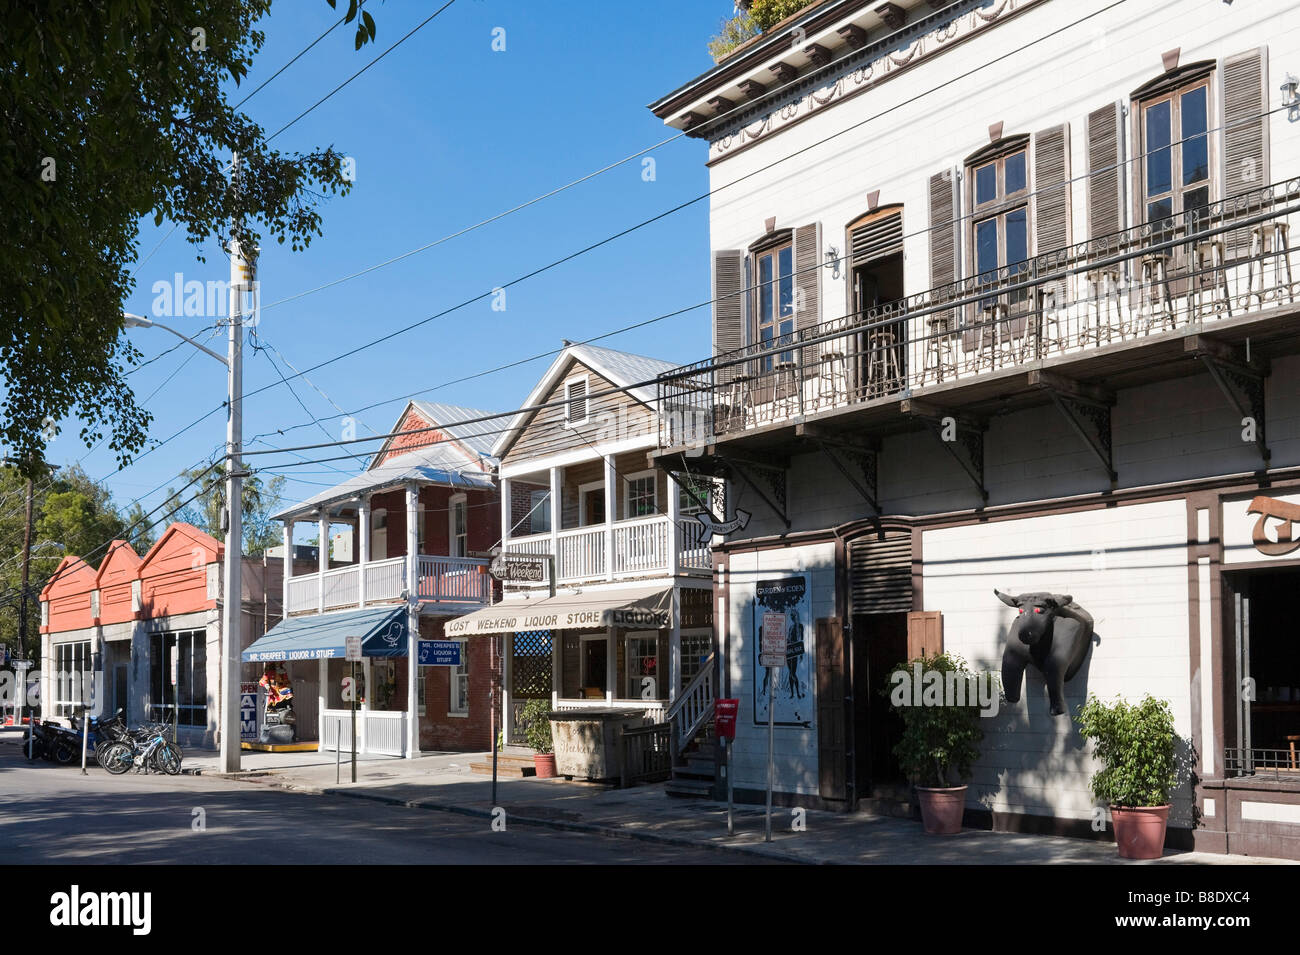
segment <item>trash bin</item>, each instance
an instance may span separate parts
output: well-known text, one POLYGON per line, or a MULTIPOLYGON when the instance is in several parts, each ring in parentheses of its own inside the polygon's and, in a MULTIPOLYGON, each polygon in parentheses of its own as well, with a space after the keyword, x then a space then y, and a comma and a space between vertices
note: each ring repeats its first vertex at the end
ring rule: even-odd
POLYGON ((549 712, 557 772, 561 776, 591 780, 608 780, 621 778, 621 735, 624 728, 645 725, 645 715, 643 710, 608 708, 578 709, 549 712))

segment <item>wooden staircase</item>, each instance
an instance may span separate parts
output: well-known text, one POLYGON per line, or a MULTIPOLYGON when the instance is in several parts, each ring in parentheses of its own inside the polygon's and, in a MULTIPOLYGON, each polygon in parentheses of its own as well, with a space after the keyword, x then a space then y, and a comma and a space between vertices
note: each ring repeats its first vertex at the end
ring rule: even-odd
POLYGON ((683 690, 680 696, 667 711, 666 716, 672 727, 673 759, 671 778, 665 783, 665 791, 671 795, 713 799, 716 782, 718 754, 718 744, 713 724, 716 660, 714 655, 710 655, 699 672, 683 690))

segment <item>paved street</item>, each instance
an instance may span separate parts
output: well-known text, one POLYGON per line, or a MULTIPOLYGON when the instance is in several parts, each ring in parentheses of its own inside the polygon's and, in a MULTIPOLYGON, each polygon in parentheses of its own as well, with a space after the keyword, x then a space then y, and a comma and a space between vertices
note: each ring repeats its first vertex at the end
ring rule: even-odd
POLYGON ((227 864, 232 863, 336 864, 340 863, 411 864, 718 864, 757 861, 709 849, 654 845, 620 838, 509 825, 506 832, 492 832, 487 819, 277 789, 201 776, 111 776, 95 765, 84 778, 77 767, 61 767, 41 760, 29 765, 12 740, 0 741, 0 839, 6 863, 135 863, 227 864), (194 831, 195 809, 203 810, 205 830, 194 831))

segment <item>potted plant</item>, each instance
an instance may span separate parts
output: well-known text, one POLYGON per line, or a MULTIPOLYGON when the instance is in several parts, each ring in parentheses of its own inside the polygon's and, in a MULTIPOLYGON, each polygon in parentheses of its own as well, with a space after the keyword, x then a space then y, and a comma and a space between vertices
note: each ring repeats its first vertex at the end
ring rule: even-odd
POLYGON ((1130 859, 1155 859, 1161 856, 1166 835, 1171 792, 1177 782, 1174 721, 1169 702, 1146 695, 1139 704, 1129 704, 1119 697, 1108 706, 1091 694, 1076 718, 1084 738, 1093 741, 1095 754, 1104 766, 1091 777, 1092 794, 1110 806, 1119 856, 1130 859))
POLYGON ((974 681, 985 677, 969 670, 963 657, 943 652, 929 658, 924 655, 894 669, 885 692, 903 721, 903 732, 893 751, 916 791, 926 834, 955 834, 961 830, 967 786, 962 780, 969 776, 972 763, 979 757, 978 743, 983 737, 974 681), (960 699, 948 699, 947 687, 964 684, 960 699))
POLYGON ((557 776, 550 720, 550 700, 534 699, 528 701, 523 708, 520 719, 523 726, 526 743, 534 752, 533 758, 536 776, 540 778, 553 778, 557 776))

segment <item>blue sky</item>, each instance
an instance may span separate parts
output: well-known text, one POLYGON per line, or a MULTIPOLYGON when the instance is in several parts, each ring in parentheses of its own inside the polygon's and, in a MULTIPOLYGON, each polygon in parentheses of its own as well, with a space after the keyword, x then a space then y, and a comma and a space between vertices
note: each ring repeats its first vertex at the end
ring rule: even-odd
MULTIPOLYGON (((484 228, 344 284, 279 305, 273 303, 414 249, 673 135, 645 106, 710 67, 705 45, 731 7, 725 0, 668 0, 652 3, 539 3, 522 0, 457 0, 447 11, 273 142, 280 150, 305 150, 330 144, 355 159, 355 187, 347 198, 331 198, 323 206, 323 233, 304 251, 263 243, 259 335, 301 370, 494 287, 708 190, 704 144, 684 138, 654 151, 655 181, 644 181, 640 159, 484 228), (493 29, 505 28, 505 52, 492 51, 493 29)), ((504 313, 480 302, 306 376, 345 411, 419 390, 432 400, 505 411, 520 405, 550 359, 450 387, 429 390, 460 377, 709 298, 707 200, 509 290, 504 313)), ((374 44, 354 52, 351 25, 336 30, 243 107, 268 133, 277 130, 434 11, 433 0, 370 0, 379 31, 374 44)), ((82 460, 91 477, 106 481, 122 507, 211 454, 224 439, 225 415, 221 411, 120 473, 106 448, 87 455, 71 421, 49 447, 53 463, 82 460)), ((218 405, 225 395, 225 371, 215 361, 183 345, 129 378, 154 419, 151 437, 164 439, 218 405)), ((178 230, 152 252, 172 228, 148 223, 141 231, 139 285, 126 310, 156 317, 154 282, 224 280, 227 259, 212 245, 203 264, 178 230)), ((261 26, 268 38, 235 102, 322 33, 337 15, 324 0, 280 0, 261 26)), ((282 383, 245 402, 245 439, 340 414, 317 390, 298 379, 292 383, 307 412, 282 383)), ((709 347, 708 307, 601 343, 683 363, 705 357, 709 347)), ((356 471, 349 462, 287 469, 286 499, 302 499, 356 471)), ((336 419, 265 439, 283 447, 339 438, 342 422, 336 419)), ((404 403, 395 400, 356 416, 356 435, 387 431, 404 403)), ((245 391, 280 381, 267 356, 245 348, 245 391)), ((177 343, 165 331, 137 329, 128 334, 148 359, 177 343)), ((158 318, 189 334, 207 336, 211 318, 158 318)), ((147 509, 163 501, 161 490, 142 501, 147 509)), ((224 336, 208 343, 224 353, 224 336)))

